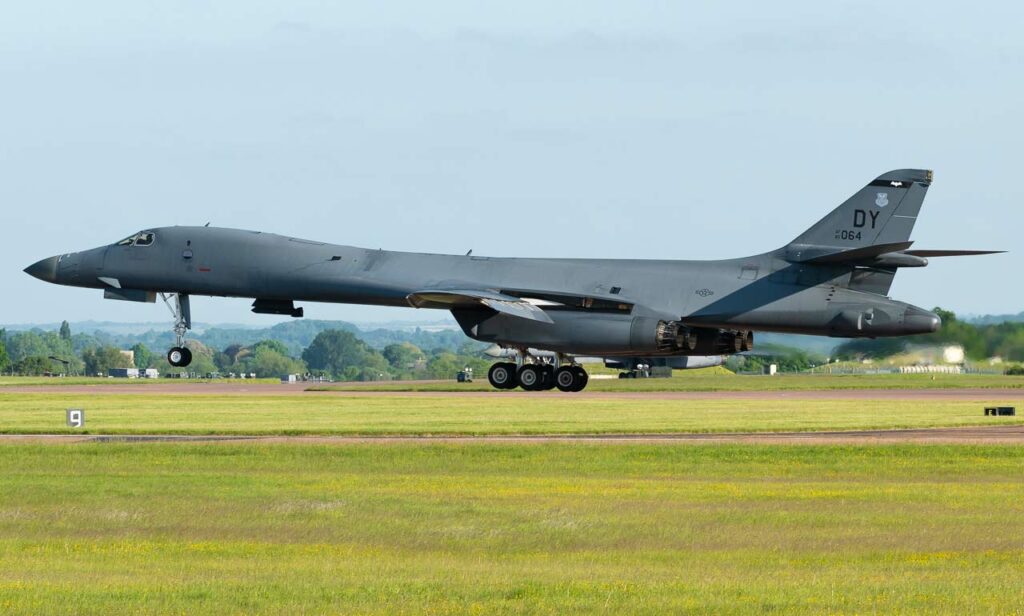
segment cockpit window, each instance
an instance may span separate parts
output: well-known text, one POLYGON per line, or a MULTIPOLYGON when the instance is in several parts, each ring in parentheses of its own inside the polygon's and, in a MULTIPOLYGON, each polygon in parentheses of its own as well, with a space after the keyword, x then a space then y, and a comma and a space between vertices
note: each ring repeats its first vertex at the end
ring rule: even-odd
POLYGON ((153 244, 154 240, 154 233, 150 232, 140 232, 135 234, 116 243, 117 246, 148 246, 153 244))

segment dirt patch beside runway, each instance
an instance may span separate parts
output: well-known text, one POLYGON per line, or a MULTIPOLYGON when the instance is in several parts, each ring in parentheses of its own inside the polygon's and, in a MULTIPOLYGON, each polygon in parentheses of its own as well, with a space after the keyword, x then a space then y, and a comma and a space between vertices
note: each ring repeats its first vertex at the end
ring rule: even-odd
POLYGON ((286 396, 301 395, 305 393, 309 383, 289 384, 269 384, 251 383, 247 384, 242 381, 212 381, 204 383, 177 383, 171 382, 145 383, 70 385, 37 385, 0 387, 0 394, 8 393, 29 394, 101 394, 150 395, 159 394, 186 395, 205 394, 209 395, 276 396, 286 396))
POLYGON ((417 444, 494 443, 516 443, 531 444, 552 443, 637 444, 671 444, 686 445, 709 444, 796 445, 882 445, 905 444, 987 444, 1024 445, 1024 425, 1006 426, 817 432, 636 434, 448 436, 341 436, 181 435, 80 435, 74 434, 0 435, 0 444, 29 443, 56 444, 91 443, 235 443, 333 445, 413 443, 417 444))

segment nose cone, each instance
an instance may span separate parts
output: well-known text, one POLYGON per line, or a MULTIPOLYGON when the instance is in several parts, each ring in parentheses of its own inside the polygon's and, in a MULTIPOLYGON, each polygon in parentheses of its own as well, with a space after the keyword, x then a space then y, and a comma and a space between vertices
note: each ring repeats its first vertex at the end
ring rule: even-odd
POLYGON ((911 306, 907 308, 904 318, 904 328, 910 333, 922 333, 924 334, 937 332, 941 326, 941 320, 939 316, 932 312, 911 306))
POLYGON ((54 256, 39 261, 24 269, 25 272, 34 277, 44 281, 54 283, 57 279, 58 257, 54 256))

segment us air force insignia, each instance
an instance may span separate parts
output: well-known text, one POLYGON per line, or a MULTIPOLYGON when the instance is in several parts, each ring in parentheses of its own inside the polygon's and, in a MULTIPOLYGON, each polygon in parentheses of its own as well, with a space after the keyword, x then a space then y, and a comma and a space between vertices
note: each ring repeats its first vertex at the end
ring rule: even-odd
POLYGON ((883 207, 887 206, 889 202, 887 193, 881 192, 876 193, 876 197, 875 204, 879 207, 883 207))

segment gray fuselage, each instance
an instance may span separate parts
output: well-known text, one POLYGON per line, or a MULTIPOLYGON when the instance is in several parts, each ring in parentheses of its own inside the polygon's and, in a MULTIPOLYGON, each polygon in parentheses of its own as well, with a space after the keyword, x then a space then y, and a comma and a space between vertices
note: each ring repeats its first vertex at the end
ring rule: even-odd
POLYGON ((589 298, 600 303, 601 310, 582 303, 540 302, 553 322, 529 321, 473 306, 449 305, 468 335, 478 339, 515 346, 531 346, 569 353, 650 354, 652 349, 634 348, 640 319, 678 321, 691 328, 771 331, 836 336, 886 336, 933 332, 940 326, 936 315, 882 295, 847 288, 855 269, 847 265, 792 263, 781 250, 738 259, 710 261, 507 258, 410 253, 367 249, 291 238, 269 233, 210 227, 167 227, 152 229, 148 245, 112 245, 51 258, 28 268, 33 275, 60 284, 127 292, 172 292, 181 294, 255 298, 262 300, 330 302, 409 307, 410 295, 425 289, 484 289, 525 298, 589 298))

